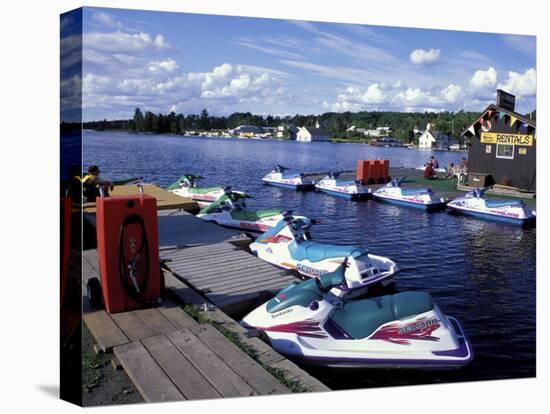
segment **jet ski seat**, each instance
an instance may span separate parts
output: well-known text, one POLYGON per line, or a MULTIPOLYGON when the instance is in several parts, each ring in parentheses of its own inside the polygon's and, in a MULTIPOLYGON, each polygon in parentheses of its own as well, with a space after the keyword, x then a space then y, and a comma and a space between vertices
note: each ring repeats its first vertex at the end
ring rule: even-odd
POLYGON ((317 262, 331 258, 342 258, 351 256, 355 258, 367 252, 364 249, 353 246, 343 246, 317 243, 306 240, 299 243, 295 241, 289 244, 289 251, 292 258, 299 261, 308 259, 311 262, 317 262))
POLYGON ((231 217, 237 220, 256 221, 260 219, 275 216, 281 214, 281 210, 266 210, 252 211, 239 209, 235 209, 231 211, 231 217))
POLYGON ((355 184, 355 182, 351 180, 348 181, 344 180, 336 180, 335 182, 336 186, 347 186, 355 184))
POLYGON ((347 301, 343 308, 336 309, 329 318, 354 339, 361 339, 370 336, 377 328, 386 323, 423 313, 432 310, 434 306, 433 300, 429 294, 425 292, 404 292, 393 295, 390 295, 369 299, 354 301, 347 301))
POLYGON ((486 207, 491 208, 510 206, 520 206, 524 203, 520 200, 512 200, 492 199, 485 199, 485 203, 486 207))
POLYGON ((282 179, 286 179, 300 177, 301 174, 298 172, 290 172, 288 173, 284 172, 280 174, 282 179))
POLYGON ((425 188, 401 188, 401 194, 404 195, 415 195, 430 192, 430 190, 425 188))

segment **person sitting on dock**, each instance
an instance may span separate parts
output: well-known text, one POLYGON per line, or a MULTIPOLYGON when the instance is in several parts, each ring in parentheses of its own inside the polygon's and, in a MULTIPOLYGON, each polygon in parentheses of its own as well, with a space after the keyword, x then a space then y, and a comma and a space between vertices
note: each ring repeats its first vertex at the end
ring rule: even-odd
POLYGON ((453 162, 451 162, 448 165, 447 169, 446 167, 446 178, 449 179, 453 178, 455 175, 456 168, 453 162))
POLYGON ((95 199, 101 195, 100 189, 102 190, 104 196, 109 196, 109 189, 113 190, 113 186, 108 180, 101 180, 99 177, 100 171, 99 166, 93 165, 88 168, 88 173, 82 178, 83 188, 83 192, 85 197, 88 202, 95 202, 95 199))
POLYGON ((468 162, 466 157, 462 157, 462 158, 457 167, 456 170, 457 173, 466 174, 467 172, 467 168, 468 162))
POLYGON ((437 179, 437 175, 435 172, 433 165, 430 163, 429 162, 424 170, 424 171, 423 175, 425 179, 437 179))

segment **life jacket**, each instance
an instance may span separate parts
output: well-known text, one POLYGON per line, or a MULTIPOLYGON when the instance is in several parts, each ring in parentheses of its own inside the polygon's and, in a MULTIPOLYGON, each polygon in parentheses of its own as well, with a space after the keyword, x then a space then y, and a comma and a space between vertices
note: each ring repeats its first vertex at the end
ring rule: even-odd
POLYGON ((77 176, 74 177, 77 178, 84 184, 88 182, 92 177, 93 179, 93 175, 88 173, 88 174, 81 178, 77 176))

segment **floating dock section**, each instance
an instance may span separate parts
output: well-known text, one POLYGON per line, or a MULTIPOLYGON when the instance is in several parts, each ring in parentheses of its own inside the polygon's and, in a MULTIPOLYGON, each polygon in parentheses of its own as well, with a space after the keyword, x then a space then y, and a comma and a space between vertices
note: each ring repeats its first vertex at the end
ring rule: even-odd
POLYGON ((160 255, 161 259, 177 278, 193 287, 212 303, 230 315, 238 315, 244 310, 249 310, 272 297, 273 293, 296 281, 296 277, 267 263, 247 252, 236 247, 227 241, 203 246, 162 250, 160 255))

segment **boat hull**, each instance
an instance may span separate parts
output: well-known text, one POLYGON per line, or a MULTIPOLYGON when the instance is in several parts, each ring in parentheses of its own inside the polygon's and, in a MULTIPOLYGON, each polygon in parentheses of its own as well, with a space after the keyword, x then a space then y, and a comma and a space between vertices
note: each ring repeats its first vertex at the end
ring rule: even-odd
POLYGON ((531 224, 535 221, 535 217, 519 218, 515 218, 501 215, 477 209, 472 209, 456 206, 450 203, 447 206, 451 211, 481 219, 498 222, 512 224, 521 226, 525 226, 531 224))
POLYGON ((432 203, 427 204, 423 203, 410 201, 384 196, 374 193, 373 197, 378 200, 401 206, 410 207, 418 209, 433 211, 435 210, 444 209, 446 206, 446 202, 432 203))
POLYGON ((370 198, 372 194, 370 192, 358 193, 348 193, 336 190, 329 189, 321 187, 315 187, 317 190, 330 195, 342 198, 353 200, 357 200, 370 198))
POLYGON ((276 181, 267 180, 263 179, 264 183, 269 185, 274 186, 279 188, 288 189, 299 191, 306 191, 313 190, 314 188, 314 183, 293 184, 280 182, 276 181))
POLYGON ((427 355, 423 357, 407 358, 399 358, 399 356, 392 358, 386 358, 370 356, 369 352, 365 352, 363 356, 357 357, 353 357, 344 351, 337 355, 333 352, 329 352, 326 356, 314 355, 288 355, 292 359, 306 364, 337 368, 351 368, 360 369, 365 368, 404 369, 415 369, 431 371, 458 369, 470 363, 473 358, 473 350, 459 321, 453 317, 447 316, 447 318, 452 324, 458 335, 459 347, 450 351, 432 352, 433 356, 427 355))

